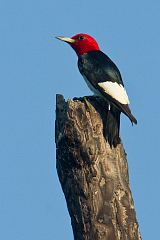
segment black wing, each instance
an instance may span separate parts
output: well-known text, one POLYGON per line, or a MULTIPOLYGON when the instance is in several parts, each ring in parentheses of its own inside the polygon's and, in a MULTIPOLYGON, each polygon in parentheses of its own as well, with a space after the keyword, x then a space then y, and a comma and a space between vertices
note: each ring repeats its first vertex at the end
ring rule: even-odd
POLYGON ((117 67, 107 55, 100 51, 92 51, 79 57, 78 62, 78 66, 81 73, 81 74, 86 76, 88 80, 90 77, 90 79, 94 85, 98 84, 100 82, 105 82, 107 79, 107 81, 116 82, 121 85, 124 86, 120 72, 118 68, 117 67))
POLYGON ((112 103, 121 111, 130 118, 131 122, 137 123, 137 121, 131 113, 128 104, 123 104, 109 94, 107 94, 105 90, 100 86, 100 83, 108 82, 115 83, 120 84, 118 85, 124 86, 120 72, 118 68, 117 67, 107 55, 100 51, 92 51, 79 57, 78 61, 78 65, 80 72, 88 81, 92 87, 93 88, 97 91, 98 90, 101 95, 112 103))

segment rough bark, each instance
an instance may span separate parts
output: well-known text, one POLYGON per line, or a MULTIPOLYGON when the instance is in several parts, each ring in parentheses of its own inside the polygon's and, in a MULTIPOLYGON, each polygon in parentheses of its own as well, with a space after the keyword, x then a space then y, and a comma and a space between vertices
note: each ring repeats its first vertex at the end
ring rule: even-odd
POLYGON ((57 170, 59 178, 66 200, 68 209, 70 216, 75 240, 140 240, 141 238, 138 227, 134 205, 129 185, 128 168, 125 151, 122 144, 118 144, 116 148, 111 148, 105 138, 103 129, 106 118, 103 103, 100 105, 94 97, 90 97, 89 100, 82 98, 73 100, 65 101, 62 95, 57 95, 56 118, 56 136, 57 158, 57 170))

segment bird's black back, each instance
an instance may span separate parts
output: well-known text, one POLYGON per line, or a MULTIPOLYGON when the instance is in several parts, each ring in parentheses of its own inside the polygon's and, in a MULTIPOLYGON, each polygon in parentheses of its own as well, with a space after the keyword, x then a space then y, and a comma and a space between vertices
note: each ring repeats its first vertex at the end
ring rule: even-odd
POLYGON ((119 84, 123 85, 123 83, 121 75, 119 70, 117 67, 109 57, 101 51, 92 51, 79 57, 78 62, 78 66, 80 73, 95 84, 93 85, 97 85, 98 83, 107 81, 116 82, 119 84))

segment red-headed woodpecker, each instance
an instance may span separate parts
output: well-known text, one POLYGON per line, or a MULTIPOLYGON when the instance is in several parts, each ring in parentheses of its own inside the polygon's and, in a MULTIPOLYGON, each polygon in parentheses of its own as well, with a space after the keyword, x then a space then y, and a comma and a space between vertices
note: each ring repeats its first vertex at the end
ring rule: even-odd
POLYGON ((86 34, 78 34, 70 38, 66 37, 56 37, 60 40, 68 43, 75 51, 78 57, 78 67, 80 72, 84 78, 88 86, 93 92, 95 94, 107 101, 109 108, 107 120, 108 124, 107 129, 108 140, 111 145, 117 145, 120 141, 119 135, 120 119, 120 113, 122 112, 129 118, 131 122, 137 124, 137 121, 134 116, 133 116, 129 107, 129 99, 126 92, 119 69, 117 67, 108 56, 101 51, 96 40, 92 37, 86 34))

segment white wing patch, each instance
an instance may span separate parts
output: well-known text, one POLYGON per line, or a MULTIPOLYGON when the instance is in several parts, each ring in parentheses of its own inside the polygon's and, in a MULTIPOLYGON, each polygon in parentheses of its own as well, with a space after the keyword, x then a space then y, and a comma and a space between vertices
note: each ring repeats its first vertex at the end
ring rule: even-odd
POLYGON ((122 85, 117 83, 118 82, 111 82, 108 81, 99 83, 98 84, 103 90, 105 92, 113 98, 115 99, 122 104, 129 104, 129 100, 125 89, 122 85))

